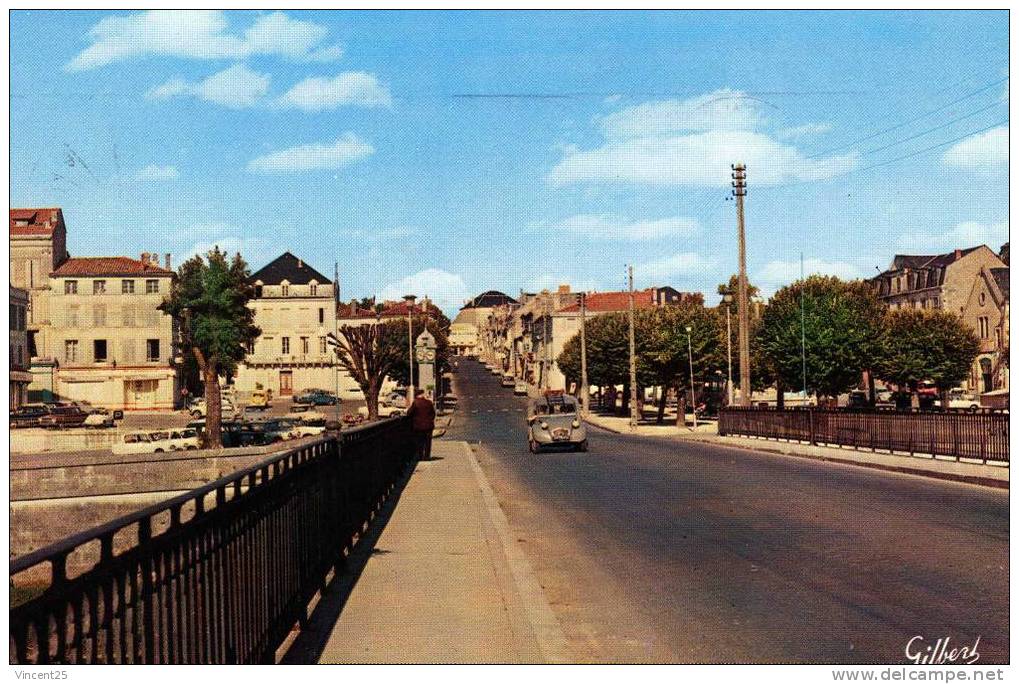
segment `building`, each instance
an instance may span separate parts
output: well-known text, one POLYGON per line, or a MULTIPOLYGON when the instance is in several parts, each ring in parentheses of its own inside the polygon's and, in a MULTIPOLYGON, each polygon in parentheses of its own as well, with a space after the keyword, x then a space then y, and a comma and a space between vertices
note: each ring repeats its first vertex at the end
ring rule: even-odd
POLYGON ((32 379, 29 369, 27 318, 29 307, 29 293, 23 289, 9 286, 9 313, 10 317, 9 332, 9 408, 14 409, 28 402, 28 389, 32 379))
POLYGON ((178 377, 174 344, 176 329, 174 320, 158 308, 170 292, 174 276, 167 254, 165 266, 160 266, 157 254, 142 253, 140 260, 124 257, 97 257, 69 258, 49 274, 49 309, 51 320, 48 340, 55 357, 55 394, 62 400, 82 400, 112 409, 139 410, 172 409, 178 396, 178 377))
POLYGON ((939 255, 895 255, 889 269, 870 280, 880 299, 890 309, 912 308, 941 309, 960 315, 972 328, 981 340, 981 350, 963 387, 971 392, 982 392, 1000 388, 994 376, 1002 376, 1001 363, 1007 364, 1007 354, 996 351, 1003 344, 1007 345, 1007 266, 1000 256, 984 244, 939 255), (1004 293, 998 283, 1003 273, 1006 285, 1004 293), (997 342, 997 330, 1001 330, 1002 342, 997 342))
POLYGON ((235 383, 237 390, 245 393, 259 388, 272 390, 277 396, 288 396, 312 388, 334 390, 337 383, 338 365, 334 354, 327 344, 325 336, 336 329, 336 292, 333 282, 291 252, 286 252, 250 276, 255 295, 248 305, 256 312, 254 322, 261 330, 260 337, 249 347, 247 355, 238 368, 235 383))
POLYGON ((501 292, 492 290, 483 293, 465 303, 451 323, 449 337, 449 345, 452 353, 457 355, 478 356, 480 340, 479 336, 481 329, 485 326, 490 315, 496 308, 511 306, 517 304, 516 300, 501 292))
POLYGON ((57 208, 15 208, 9 210, 9 235, 10 285, 27 291, 29 298, 26 325, 27 344, 25 353, 30 360, 30 370, 36 377, 29 389, 36 398, 49 399, 54 387, 53 371, 57 352, 50 343, 49 275, 68 259, 66 244, 66 228, 61 210, 57 208))

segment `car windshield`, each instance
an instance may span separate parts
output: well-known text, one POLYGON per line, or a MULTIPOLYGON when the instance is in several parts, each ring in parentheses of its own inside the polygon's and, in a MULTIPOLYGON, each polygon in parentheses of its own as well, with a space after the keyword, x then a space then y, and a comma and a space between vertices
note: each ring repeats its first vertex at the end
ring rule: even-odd
POLYGON ((197 431, 194 429, 186 429, 180 433, 183 438, 193 438, 197 436, 197 431))
POLYGON ((149 434, 152 441, 156 441, 165 440, 169 438, 169 432, 154 432, 149 434))
POLYGON ((129 444, 132 443, 150 442, 149 435, 145 434, 126 434, 124 437, 124 442, 129 444))

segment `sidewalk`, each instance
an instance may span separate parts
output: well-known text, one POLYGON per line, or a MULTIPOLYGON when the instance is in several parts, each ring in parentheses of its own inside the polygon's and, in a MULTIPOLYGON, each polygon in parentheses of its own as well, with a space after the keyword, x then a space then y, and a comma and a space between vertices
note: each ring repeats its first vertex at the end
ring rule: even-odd
POLYGON ((977 462, 962 462, 941 457, 935 458, 921 455, 895 454, 783 441, 739 436, 718 436, 716 422, 702 424, 695 430, 690 426, 681 429, 675 425, 655 425, 639 424, 634 432, 630 430, 628 417, 600 416, 592 414, 587 419, 588 423, 618 434, 635 434, 639 436, 655 436, 679 440, 696 441, 788 456, 811 458, 843 464, 1009 489, 1009 465, 987 465, 977 462))
POLYGON ((522 550, 509 533, 507 522, 469 446, 464 442, 434 441, 431 461, 418 464, 328 636, 317 660, 321 663, 523 663, 568 662, 570 653, 558 624, 522 550))

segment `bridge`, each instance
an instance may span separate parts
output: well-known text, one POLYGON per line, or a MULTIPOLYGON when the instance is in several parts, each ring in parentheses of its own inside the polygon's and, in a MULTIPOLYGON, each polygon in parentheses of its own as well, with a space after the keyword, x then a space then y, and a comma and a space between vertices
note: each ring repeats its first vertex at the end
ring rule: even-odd
POLYGON ((229 664, 272 663, 294 628, 307 622, 309 606, 332 577, 344 570, 349 554, 394 491, 413 459, 409 419, 395 418, 305 443, 186 493, 11 560, 10 662, 19 664, 80 663, 121 664, 229 664))

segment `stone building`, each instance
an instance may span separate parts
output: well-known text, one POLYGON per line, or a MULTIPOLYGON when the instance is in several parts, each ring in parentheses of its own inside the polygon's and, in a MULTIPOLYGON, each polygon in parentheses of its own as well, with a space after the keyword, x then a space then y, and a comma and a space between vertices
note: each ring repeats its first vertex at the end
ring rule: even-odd
POLYGON ((1002 372, 1002 363, 1007 364, 1007 351, 1003 354, 999 351, 1003 346, 1007 349, 1007 293, 1008 267, 999 255, 984 244, 939 255, 896 255, 889 269, 870 280, 880 300, 891 309, 911 308, 940 309, 960 315, 977 334, 981 342, 981 350, 963 387, 968 391, 980 393, 1006 386, 1007 371, 1002 372))
POLYGON ((326 341, 326 335, 334 332, 336 325, 336 293, 333 282, 290 252, 286 252, 250 276, 256 293, 249 304, 255 312, 255 323, 261 330, 261 335, 249 348, 246 358, 238 367, 235 385, 239 392, 249 392, 257 388, 270 389, 277 396, 285 397, 313 388, 335 391, 339 367, 326 341))
POLYGON ((176 329, 173 319, 157 309, 169 292, 175 276, 168 261, 160 267, 158 255, 143 253, 140 259, 124 257, 98 257, 68 258, 49 275, 49 307, 51 323, 48 339, 56 364, 55 394, 62 400, 82 400, 113 409, 136 410, 165 410, 173 408, 178 396, 178 378, 174 345, 176 329))
POLYGON ((501 292, 492 290, 483 293, 466 302, 450 325, 449 344, 452 354, 471 356, 475 356, 479 354, 480 333, 486 324, 489 317, 496 308, 516 305, 518 301, 501 292))
POLYGON ((49 340, 50 317, 49 306, 49 275, 67 260, 66 229, 61 210, 57 208, 14 208, 9 210, 9 245, 10 285, 27 291, 29 299, 26 324, 26 355, 30 360, 31 370, 37 377, 29 389, 40 398, 49 399, 52 389, 55 351, 49 340))
POLYGON ((29 367, 27 324, 27 318, 29 307, 29 295, 27 291, 13 286, 9 286, 9 313, 10 317, 9 332, 9 409, 15 409, 28 401, 28 388, 32 378, 29 367))

